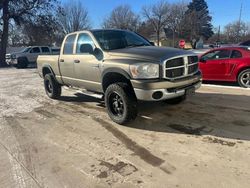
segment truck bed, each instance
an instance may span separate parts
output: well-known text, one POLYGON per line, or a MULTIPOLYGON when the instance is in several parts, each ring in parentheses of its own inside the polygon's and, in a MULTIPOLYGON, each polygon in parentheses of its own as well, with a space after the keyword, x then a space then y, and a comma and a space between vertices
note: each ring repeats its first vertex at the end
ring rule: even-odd
POLYGON ((59 65, 58 66, 59 60, 59 55, 39 55, 37 59, 37 66, 39 74, 40 76, 44 75, 42 73, 42 68, 44 67, 49 66, 51 67, 55 74, 55 75, 60 76, 59 65))

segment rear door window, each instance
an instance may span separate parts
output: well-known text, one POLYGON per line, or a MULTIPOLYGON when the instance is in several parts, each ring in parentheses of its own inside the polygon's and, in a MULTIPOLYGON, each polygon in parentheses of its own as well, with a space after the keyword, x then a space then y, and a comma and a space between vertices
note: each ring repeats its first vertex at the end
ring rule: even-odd
POLYGON ((69 35, 66 39, 64 44, 63 53, 63 54, 70 55, 68 54, 73 54, 74 47, 75 37, 76 39, 76 34, 72 34, 74 35, 69 35))
POLYGON ((30 53, 40 53, 40 48, 39 47, 35 47, 31 49, 30 53))
POLYGON ((42 53, 49 53, 50 51, 48 47, 41 47, 42 53))
POLYGON ((231 57, 232 58, 242 58, 242 53, 241 52, 237 50, 233 50, 231 57))

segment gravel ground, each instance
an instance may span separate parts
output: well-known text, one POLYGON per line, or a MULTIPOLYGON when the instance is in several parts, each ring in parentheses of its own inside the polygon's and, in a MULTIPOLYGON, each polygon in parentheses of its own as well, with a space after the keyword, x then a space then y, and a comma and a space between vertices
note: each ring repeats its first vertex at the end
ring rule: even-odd
POLYGON ((163 103, 147 103, 139 104, 140 113, 136 121, 126 126, 117 125, 108 118, 102 101, 75 91, 64 89, 62 98, 56 102, 46 97, 43 86, 43 82, 34 69, 17 70, 17 69, 8 68, 0 70, 0 187, 59 187, 131 187, 223 187, 228 188, 249 187, 250 181, 250 90, 225 86, 203 85, 196 95, 179 105, 167 105, 163 103))

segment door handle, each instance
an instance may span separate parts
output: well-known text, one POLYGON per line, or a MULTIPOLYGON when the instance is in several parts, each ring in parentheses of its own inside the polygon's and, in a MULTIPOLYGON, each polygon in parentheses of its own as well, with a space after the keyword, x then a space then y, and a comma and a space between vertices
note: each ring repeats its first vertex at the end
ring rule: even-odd
POLYGON ((80 63, 80 60, 74 60, 74 63, 80 63))
POLYGON ((95 65, 91 66, 94 68, 99 68, 99 64, 95 65))
POLYGON ((64 59, 60 59, 59 62, 64 62, 64 59))

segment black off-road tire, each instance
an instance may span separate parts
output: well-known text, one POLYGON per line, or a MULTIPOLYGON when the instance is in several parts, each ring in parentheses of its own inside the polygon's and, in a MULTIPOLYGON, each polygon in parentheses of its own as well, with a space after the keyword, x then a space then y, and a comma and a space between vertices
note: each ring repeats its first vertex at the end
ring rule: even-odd
POLYGON ((164 101, 165 103, 173 105, 179 104, 184 101, 186 100, 186 95, 185 95, 171 99, 168 99, 164 101))
POLYGON ((241 71, 238 76, 237 81, 240 86, 246 88, 250 88, 250 69, 246 69, 242 71, 241 71), (244 79, 246 80, 243 80, 244 79))
POLYGON ((23 68, 27 68, 28 64, 28 61, 26 57, 21 57, 17 59, 17 63, 16 67, 19 69, 23 68))
POLYGON ((107 109, 108 114, 111 119, 115 122, 122 125, 127 123, 133 120, 137 117, 137 100, 135 95, 132 89, 128 84, 124 83, 114 83, 116 84, 112 84, 106 89, 105 94, 105 102, 107 109), (123 105, 123 110, 117 110, 115 106, 116 106, 115 102, 116 98, 116 96, 118 96, 120 103, 120 109, 122 109, 122 103, 123 105), (121 112, 120 113, 116 112, 116 110, 121 112))
POLYGON ((45 91, 48 96, 49 97, 53 99, 58 99, 61 95, 61 86, 55 79, 53 75, 54 74, 49 73, 44 76, 44 85, 45 91))

